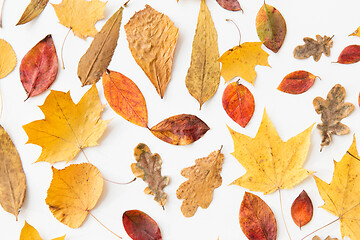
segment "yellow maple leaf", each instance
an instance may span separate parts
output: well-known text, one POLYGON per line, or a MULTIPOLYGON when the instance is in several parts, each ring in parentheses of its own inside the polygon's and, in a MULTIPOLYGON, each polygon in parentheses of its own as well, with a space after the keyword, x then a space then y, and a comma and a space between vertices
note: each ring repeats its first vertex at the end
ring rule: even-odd
MULTIPOLYGON (((25 224, 21 231, 20 235, 20 239, 18 240, 42 240, 37 230, 32 226, 25 221, 25 224)), ((58 238, 52 239, 55 240, 65 240, 65 236, 63 236, 58 238)))
POLYGON ((253 138, 247 136, 236 132, 229 128, 231 134, 234 142, 234 151, 232 154, 242 165, 247 170, 246 174, 237 179, 232 183, 246 188, 252 191, 259 191, 265 194, 269 194, 279 189, 290 189, 301 182, 313 172, 305 170, 302 166, 306 159, 310 144, 310 136, 313 125, 301 133, 285 142, 280 138, 275 128, 271 122, 265 110, 263 118, 259 129, 257 135, 253 138))
POLYGON ((86 218, 90 211, 90 210, 94 208, 100 197, 103 189, 103 179, 101 174, 97 168, 91 164, 87 163, 81 164, 74 164, 67 167, 65 169, 59 170, 52 167, 53 174, 53 178, 47 193, 46 203, 56 219, 66 225, 72 228, 76 228, 80 227, 86 218))
POLYGON ((257 65, 270 66, 267 59, 269 55, 261 48, 262 44, 261 42, 246 42, 242 44, 234 47, 225 52, 218 60, 222 63, 221 71, 221 75, 224 79, 226 83, 237 76, 242 78, 254 85, 254 83, 256 76, 255 66, 257 65))
POLYGON ((89 1, 83 0, 64 0, 59 4, 52 4, 55 10, 57 16, 61 24, 68 28, 72 29, 75 35, 83 39, 89 36, 94 36, 98 32, 94 26, 97 21, 104 18, 105 6, 107 2, 103 2, 99 0, 93 0, 89 1))
POLYGON ((314 177, 320 194, 325 203, 321 208, 326 210, 337 217, 340 222, 341 233, 343 239, 346 235, 351 239, 360 239, 360 231, 359 227, 360 221, 360 179, 359 175, 360 169, 360 164, 359 157, 356 146, 356 141, 355 136, 353 142, 349 149, 340 162, 334 161, 335 168, 332 180, 330 184, 327 183, 315 176, 314 177))
POLYGON ((58 91, 52 91, 47 97, 43 105, 39 107, 45 116, 45 119, 35 121, 23 126, 23 127, 29 138, 27 143, 35 144, 42 147, 42 153, 36 162, 44 161, 52 164, 56 162, 63 161, 70 162, 83 148, 98 145, 97 141, 103 134, 109 121, 100 120, 100 115, 104 108, 100 101, 96 85, 93 85, 84 95, 81 99, 78 104, 75 104, 70 97, 70 92, 65 93, 58 91))

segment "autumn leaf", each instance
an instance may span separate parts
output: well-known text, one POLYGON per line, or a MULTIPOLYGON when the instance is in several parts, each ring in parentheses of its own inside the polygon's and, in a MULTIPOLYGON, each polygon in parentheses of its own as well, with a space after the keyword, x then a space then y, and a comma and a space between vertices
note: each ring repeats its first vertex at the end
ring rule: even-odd
POLYGON ((243 11, 243 10, 240 5, 238 1, 239 0, 216 0, 219 5, 223 8, 230 11, 243 11))
POLYGON ((281 14, 277 9, 270 5, 264 3, 260 9, 257 15, 256 20, 256 25, 257 33, 260 39, 268 49, 272 50, 275 53, 277 53, 281 47, 284 41, 287 31, 286 24, 285 20, 281 14))
POLYGON ((100 198, 103 188, 103 179, 101 174, 97 168, 91 164, 87 163, 81 164, 74 164, 67 167, 65 169, 59 170, 52 167, 53 177, 49 188, 47 192, 46 203, 56 219, 62 223, 72 228, 76 228, 80 227, 86 218, 90 210, 94 208, 100 198))
POLYGON ((58 59, 54 43, 51 35, 48 35, 32 48, 24 57, 21 62, 20 69, 20 78, 23 86, 27 94, 27 99, 31 97, 36 96, 42 93, 48 89, 55 80, 57 76, 58 70, 58 59))
POLYGON ((157 154, 152 154, 149 148, 146 144, 141 143, 137 145, 134 151, 134 155, 137 163, 131 163, 131 169, 135 176, 140 178, 149 185, 144 191, 147 194, 154 195, 154 199, 163 207, 166 203, 167 199, 167 195, 163 189, 169 184, 170 178, 166 176, 161 176, 161 168, 162 162, 161 157, 157 154))
MULTIPOLYGON (((333 238, 329 236, 325 239, 323 240, 338 240, 338 238, 333 238)), ((318 236, 316 236, 311 239, 313 240, 320 240, 322 239, 318 236)))
POLYGON ((31 0, 31 1, 23 13, 20 19, 16 25, 20 25, 25 24, 31 21, 42 13, 42 12, 47 5, 49 1, 50 0, 31 0))
POLYGON ((301 133, 285 142, 283 142, 279 136, 265 111, 264 112, 263 118, 258 132, 254 138, 238 133, 229 128, 231 134, 234 142, 234 151, 232 154, 242 165, 247 170, 246 174, 237 179, 232 183, 248 189, 251 191, 259 191, 265 194, 269 194, 279 189, 288 189, 292 188, 301 182, 313 172, 306 170, 302 167, 306 159, 310 144, 310 136, 313 125, 301 133))
POLYGON ((145 213, 139 210, 129 210, 125 212, 124 213, 122 218, 124 227, 127 233, 130 237, 131 239, 136 240, 162 240, 162 238, 160 230, 156 222, 149 216, 145 213))
POLYGON ((349 35, 350 36, 358 36, 359 38, 360 34, 360 30, 359 32, 360 28, 359 26, 354 32, 349 35))
POLYGON ((254 97, 250 91, 243 85, 238 82, 234 82, 229 84, 224 91, 222 99, 223 108, 231 119, 238 123, 241 127, 245 127, 251 119, 253 115, 255 107, 254 97))
POLYGON ((15 53, 11 45, 6 41, 2 39, 0 39, 0 79, 4 78, 5 77, 13 71, 16 66, 17 62, 16 54, 15 53))
POLYGON ((305 92, 310 89, 313 85, 316 79, 320 77, 316 76, 309 72, 301 70, 298 71, 295 71, 285 76, 281 83, 280 84, 277 89, 283 92, 291 94, 300 94, 305 92))
POLYGON ((192 217, 196 212, 199 206, 204 209, 208 208, 212 201, 214 189, 220 187, 222 183, 222 178, 220 174, 222 167, 224 156, 220 151, 222 149, 210 153, 209 157, 200 158, 195 160, 195 165, 187 168, 185 168, 181 171, 181 175, 186 178, 188 178, 188 180, 180 185, 176 192, 177 198, 180 199, 184 199, 184 200, 181 206, 181 211, 185 217, 192 217))
POLYGON ((171 77, 171 72, 176 43, 178 38, 178 28, 174 26, 174 23, 170 20, 168 16, 158 12, 148 5, 146 5, 144 9, 134 14, 124 28, 125 29, 130 50, 135 60, 145 73, 156 89, 162 99, 171 77))
POLYGON ((334 161, 335 168, 332 180, 329 184, 319 178, 314 176, 320 195, 325 203, 321 208, 325 209, 332 214, 338 217, 340 224, 342 239, 347 236, 351 239, 360 239, 359 222, 360 224, 360 179, 359 175, 360 167, 360 163, 356 145, 355 135, 353 142, 349 149, 340 162, 334 161))
POLYGON ((105 24, 102 28, 100 32, 96 34, 93 41, 90 46, 86 52, 81 58, 78 65, 78 69, 77 73, 83 86, 92 84, 98 82, 100 78, 106 70, 112 59, 117 43, 119 36, 119 32, 121 24, 122 17, 123 7, 120 7, 120 9, 112 15, 112 16, 105 24))
POLYGON ((301 228, 303 226, 309 223, 311 220, 313 216, 313 205, 311 200, 305 190, 303 190, 300 194, 294 201, 291 208, 291 212, 292 218, 295 224, 301 228))
POLYGON ((350 129, 344 124, 340 122, 343 118, 347 117, 354 109, 354 105, 350 103, 345 103, 344 100, 346 95, 345 88, 340 85, 341 84, 336 84, 330 91, 327 96, 326 100, 320 97, 316 97, 313 101, 313 104, 316 112, 321 115, 321 119, 323 123, 318 124, 317 127, 320 132, 322 138, 321 147, 322 151, 323 147, 329 145, 332 139, 332 134, 339 135, 344 135, 349 133, 350 129))
MULTIPOLYGON (((39 234, 37 230, 32 226, 25 221, 25 224, 21 231, 20 238, 19 240, 42 240, 42 239, 39 234)), ((65 240, 65 236, 63 236, 58 238, 52 239, 55 240, 65 240)))
POLYGON ((45 119, 35 121, 23 126, 23 127, 29 138, 27 143, 35 144, 42 147, 42 153, 36 162, 48 162, 52 164, 56 162, 63 161, 69 162, 84 148, 98 145, 97 142, 104 132, 109 121, 100 120, 100 115, 104 108, 100 101, 96 85, 93 85, 84 95, 81 99, 78 104, 75 104, 70 97, 70 92, 51 91, 44 103, 40 108, 45 115, 45 119))
POLYGON ((261 48, 262 44, 261 42, 247 42, 226 51, 218 60, 222 63, 221 71, 221 75, 224 79, 226 83, 237 76, 242 78, 254 85, 254 83, 256 76, 255 66, 257 65, 270 66, 267 59, 269 55, 261 48))
POLYGON ((59 4, 52 4, 52 5, 61 24, 68 28, 72 30, 75 35, 83 39, 89 36, 93 37, 98 32, 94 26, 97 21, 104 18, 104 14, 106 2, 103 2, 99 0, 93 0, 89 1, 85 0, 64 0, 59 4))
POLYGON ((298 59, 304 59, 308 58, 312 56, 316 62, 320 60, 322 54, 323 52, 326 56, 330 56, 330 50, 333 45, 332 36, 331 38, 327 36, 321 37, 320 35, 316 35, 316 40, 313 39, 308 37, 302 38, 305 43, 304 45, 297 46, 294 50, 294 57, 298 59))
POLYGON ((111 108, 118 114, 127 120, 139 126, 143 127, 147 127, 148 121, 147 109, 145 99, 140 90, 134 82, 122 74, 117 72, 107 70, 109 71, 104 72, 102 81, 104 90, 104 94, 111 108))
POLYGON ((199 103, 200 107, 216 93, 220 82, 220 63, 216 61, 219 57, 217 38, 217 33, 209 10, 206 4, 205 0, 201 0, 201 4, 199 13, 197 26, 193 42, 191 58, 191 63, 185 80, 188 91, 199 103))
POLYGON ((150 129, 151 133, 152 133, 158 138, 168 143, 175 145, 186 145, 194 142, 201 138, 210 128, 207 126, 208 125, 196 116, 188 114, 179 114, 181 115, 176 115, 166 119, 162 121, 150 129))
POLYGON ((0 203, 4 210, 12 214, 17 218, 21 207, 24 201, 26 190, 26 181, 25 174, 23 170, 22 163, 18 152, 14 144, 7 133, 0 124, 0 203))
POLYGON ((259 197, 249 192, 245 192, 241 205, 239 215, 239 220, 241 228, 243 232, 249 240, 276 240, 277 234, 277 223, 274 214, 268 205, 259 197))
POLYGON ((360 45, 350 45, 343 49, 338 58, 338 59, 337 63, 346 64, 351 64, 360 61, 360 45))

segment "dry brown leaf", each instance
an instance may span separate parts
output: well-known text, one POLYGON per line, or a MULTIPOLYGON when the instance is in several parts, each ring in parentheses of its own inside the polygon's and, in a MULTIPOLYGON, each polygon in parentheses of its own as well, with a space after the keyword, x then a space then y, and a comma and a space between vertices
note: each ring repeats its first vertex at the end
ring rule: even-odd
MULTIPOLYGON (((333 238, 329 236, 324 240, 338 240, 338 238, 333 238)), ((318 236, 316 236, 311 239, 313 240, 320 240, 322 239, 318 236)))
POLYGON ((178 199, 184 199, 181 208, 182 213, 186 217, 192 217, 196 212, 199 206, 204 209, 208 208, 211 202, 213 197, 213 193, 214 189, 220 187, 222 183, 222 178, 220 174, 222 167, 224 156, 220 151, 222 149, 210 153, 209 157, 200 158, 195 161, 195 165, 184 169, 181 171, 181 175, 189 179, 189 180, 181 184, 176 193, 178 199))
POLYGON ((330 49, 333 45, 332 36, 331 38, 326 36, 322 37, 320 35, 316 35, 316 40, 312 39, 313 38, 306 37, 302 40, 306 43, 303 45, 297 46, 294 50, 294 57, 298 59, 304 59, 308 58, 312 56, 316 62, 320 60, 322 54, 323 52, 326 56, 330 56, 330 49))
POLYGON ((47 5, 49 1, 50 0, 31 0, 31 1, 23 13, 20 19, 16 25, 21 25, 27 23, 31 21, 42 13, 42 12, 47 5))
POLYGON ((158 12, 148 5, 146 5, 144 10, 135 13, 125 26, 125 29, 131 52, 137 64, 141 67, 156 89, 161 98, 163 98, 166 88, 170 80, 173 60, 176 44, 178 37, 178 28, 174 26, 174 23, 170 20, 168 16, 158 12))

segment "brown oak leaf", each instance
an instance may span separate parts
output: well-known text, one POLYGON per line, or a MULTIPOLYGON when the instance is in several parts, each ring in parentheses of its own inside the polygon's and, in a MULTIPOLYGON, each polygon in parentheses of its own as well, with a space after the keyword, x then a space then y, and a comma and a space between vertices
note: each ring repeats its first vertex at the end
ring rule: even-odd
MULTIPOLYGON (((333 238, 329 236, 324 240, 338 240, 338 238, 333 238)), ((318 236, 316 236, 311 239, 313 240, 320 240, 322 239, 318 236)))
POLYGON ((297 46, 294 50, 294 57, 298 59, 304 59, 308 58, 312 56, 316 62, 320 60, 322 54, 323 52, 326 56, 330 56, 330 49, 333 45, 332 37, 316 35, 316 40, 313 39, 308 37, 302 38, 305 43, 304 45, 297 46))

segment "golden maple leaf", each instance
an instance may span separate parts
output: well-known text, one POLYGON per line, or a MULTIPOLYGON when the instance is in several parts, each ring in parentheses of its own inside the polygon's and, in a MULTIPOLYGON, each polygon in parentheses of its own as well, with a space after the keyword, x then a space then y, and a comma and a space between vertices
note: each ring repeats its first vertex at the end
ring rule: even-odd
MULTIPOLYGON (((20 235, 20 239, 18 240, 42 240, 42 239, 39 234, 37 230, 32 226, 25 221, 24 227, 22 229, 20 235)), ((52 239, 55 240, 64 240, 65 238, 65 236, 63 236, 58 238, 52 239)))
POLYGON ((337 217, 340 222, 341 233, 343 239, 346 235, 351 239, 360 239, 360 232, 359 228, 360 220, 360 179, 359 175, 360 169, 360 163, 356 145, 355 135, 353 142, 349 149, 340 162, 334 162, 335 168, 332 180, 330 184, 327 183, 315 176, 314 177, 320 194, 325 203, 325 204, 321 207, 337 217))
POLYGON ((45 116, 45 119, 35 121, 23 126, 29 138, 27 143, 35 144, 42 147, 42 153, 36 162, 44 161, 52 164, 56 162, 63 161, 70 162, 83 148, 98 145, 97 141, 103 134, 109 121, 100 120, 100 115, 104 108, 100 101, 96 85, 93 85, 84 95, 81 99, 78 104, 75 104, 70 97, 70 92, 65 93, 58 91, 52 91, 47 97, 43 105, 39 107, 45 116))
POLYGON ((301 133, 285 142, 282 141, 270 120, 265 110, 262 121, 255 139, 236 132, 229 128, 231 134, 234 142, 234 151, 232 154, 242 165, 247 170, 246 174, 237 179, 232 183, 246 188, 252 191, 259 191, 265 194, 269 194, 279 189, 290 189, 301 182, 313 172, 305 170, 302 166, 306 159, 310 144, 310 136, 313 125, 301 133))
POLYGON ((94 36, 98 32, 94 26, 97 21, 104 18, 105 6, 107 2, 103 2, 99 0, 93 0, 89 1, 83 0, 64 0, 59 4, 52 4, 54 8, 60 23, 66 27, 72 29, 75 35, 83 39, 89 36, 94 36))
POLYGON ((225 52, 218 60, 222 63, 221 71, 221 75, 224 79, 226 83, 237 76, 242 78, 254 85, 254 83, 256 76, 255 66, 257 65, 270 66, 267 59, 269 55, 261 48, 262 44, 261 42, 246 42, 242 44, 234 47, 225 52))

